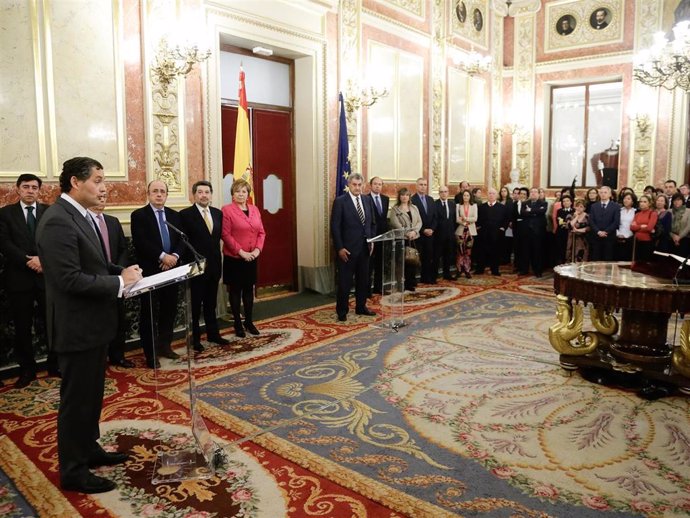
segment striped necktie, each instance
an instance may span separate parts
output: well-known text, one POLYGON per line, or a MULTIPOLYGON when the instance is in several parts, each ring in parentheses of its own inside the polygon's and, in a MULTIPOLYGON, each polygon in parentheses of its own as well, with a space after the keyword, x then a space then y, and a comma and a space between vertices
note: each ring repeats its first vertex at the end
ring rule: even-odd
POLYGON ((363 225, 365 224, 365 215, 363 211, 360 203, 359 196, 355 196, 356 204, 356 208, 360 219, 363 225))

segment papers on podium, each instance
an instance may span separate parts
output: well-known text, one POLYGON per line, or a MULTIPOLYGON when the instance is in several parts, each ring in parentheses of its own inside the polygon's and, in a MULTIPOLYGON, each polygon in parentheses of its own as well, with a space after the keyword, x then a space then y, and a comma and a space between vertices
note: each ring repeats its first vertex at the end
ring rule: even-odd
MULTIPOLYGON (((124 290, 123 294, 124 298, 128 298, 136 296, 161 286, 173 283, 176 281, 191 277, 196 274, 197 264, 193 262, 164 271, 151 276, 145 277, 124 290)), ((203 265, 199 271, 203 273, 203 265)))

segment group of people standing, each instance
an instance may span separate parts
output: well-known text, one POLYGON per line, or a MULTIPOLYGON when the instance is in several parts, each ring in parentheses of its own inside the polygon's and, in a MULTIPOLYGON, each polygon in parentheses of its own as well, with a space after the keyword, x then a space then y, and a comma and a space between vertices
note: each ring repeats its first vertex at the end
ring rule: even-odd
MULTIPOLYGON (((193 185, 194 205, 179 212, 165 206, 168 193, 166 183, 155 179, 146 187, 149 204, 131 213, 132 234, 137 264, 131 264, 122 228, 117 219, 103 214, 107 192, 103 165, 89 157, 75 157, 65 162, 59 181, 62 194, 51 207, 38 203, 41 181, 36 175, 23 174, 15 182, 20 201, 0 209, 0 251, 4 257, 9 299, 15 326, 15 345, 21 373, 15 387, 22 388, 36 378, 32 331, 35 317, 45 316, 49 356, 48 365, 61 379, 57 429, 60 484, 64 490, 95 494, 115 489, 115 483, 92 473, 89 468, 123 463, 130 457, 125 453, 104 451, 97 441, 104 390, 106 363, 109 355, 111 364, 133 367, 124 357, 124 314, 122 302, 125 293, 144 277, 171 269, 190 258, 181 238, 182 234, 207 259, 204 274, 191 279, 194 348, 201 351, 199 319, 203 305, 208 340, 219 344, 228 343, 219 333, 215 312, 217 288, 221 275, 228 286, 237 336, 259 333, 252 320, 253 286, 256 281, 256 262, 264 246, 265 234, 258 209, 247 201, 252 187, 242 179, 232 185, 233 202, 219 210, 210 206, 212 185, 204 180, 193 185), (244 302, 244 324, 240 319, 240 302, 244 302), (221 263, 220 244, 222 240, 224 259, 221 263)), ((171 348, 172 332, 177 310, 177 289, 176 285, 154 291, 150 304, 147 294, 141 298, 140 333, 148 367, 157 366, 153 343, 162 356, 177 357, 171 348)))

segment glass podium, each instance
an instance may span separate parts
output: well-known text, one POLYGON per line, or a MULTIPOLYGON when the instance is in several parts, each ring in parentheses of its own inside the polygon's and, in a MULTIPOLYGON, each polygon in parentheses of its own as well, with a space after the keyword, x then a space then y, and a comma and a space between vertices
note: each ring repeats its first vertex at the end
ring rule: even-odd
MULTIPOLYGON (((190 428, 194 439, 192 446, 182 449, 172 445, 160 444, 152 476, 152 484, 208 479, 214 475, 216 465, 222 460, 222 449, 213 440, 203 419, 196 409, 196 385, 193 364, 194 353, 192 338, 190 279, 204 273, 205 261, 191 263, 144 278, 124 294, 125 299, 140 296, 149 298, 151 329, 155 330, 156 326, 152 296, 155 291, 171 285, 181 284, 184 292, 183 319, 185 327, 189 397, 190 428)), ((157 358, 156 334, 154 330, 153 335, 154 365, 157 358)), ((158 395, 158 369, 154 368, 154 375, 156 382, 156 395, 158 395)))
POLYGON ((367 240, 371 243, 382 243, 382 276, 383 282, 381 300, 380 304, 382 319, 374 325, 383 326, 395 330, 406 325, 404 318, 404 276, 405 254, 405 239, 406 229, 394 229, 367 240))

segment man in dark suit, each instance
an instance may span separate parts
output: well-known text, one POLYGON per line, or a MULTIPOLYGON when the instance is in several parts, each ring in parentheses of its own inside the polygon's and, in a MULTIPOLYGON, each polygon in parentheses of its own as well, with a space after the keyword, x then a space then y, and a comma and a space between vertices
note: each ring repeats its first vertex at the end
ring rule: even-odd
POLYGON ((99 204, 99 198, 105 195, 104 171, 100 163, 90 158, 76 157, 65 162, 60 177, 61 197, 46 211, 37 228, 37 249, 45 277, 48 339, 57 356, 62 376, 57 424, 57 434, 60 480, 62 489, 87 493, 100 493, 115 489, 116 483, 91 473, 88 468, 125 462, 129 457, 123 453, 105 452, 99 444, 99 421, 103 399, 107 348, 117 332, 117 300, 126 288, 142 278, 137 265, 124 269, 107 261, 101 236, 86 209, 99 204))
MULTIPOLYGON (((177 267, 184 245, 177 233, 167 227, 166 220, 179 229, 181 225, 179 213, 164 206, 168 195, 167 186, 161 179, 150 182, 147 189, 149 204, 133 212, 131 216, 131 232, 137 259, 145 277, 177 267)), ((177 311, 178 289, 176 283, 153 291, 140 297, 141 306, 140 319, 140 336, 148 367, 156 369, 159 365, 156 354, 171 359, 180 358, 171 348, 174 323, 177 311), (151 319, 151 314, 157 326, 155 337, 151 319)))
MULTIPOLYGON (((125 267, 131 265, 127 243, 122 226, 118 218, 105 214, 106 197, 104 196, 98 206, 91 207, 88 211, 98 227, 102 237, 108 261, 120 266, 125 267)), ((125 358, 125 347, 127 327, 124 300, 118 299, 118 328, 115 339, 110 344, 108 350, 108 358, 111 365, 126 368, 131 368, 135 366, 134 362, 125 358)))
POLYGON ((375 237, 375 228, 374 209, 369 198, 362 196, 363 177, 357 173, 353 173, 348 178, 348 192, 336 198, 333 204, 331 218, 331 234, 337 254, 336 262, 338 278, 336 312, 339 321, 346 321, 349 310, 348 299, 354 276, 355 284, 356 314, 370 316, 376 315, 365 306, 368 293, 369 267, 369 260, 372 248, 367 242, 368 238, 375 237))
POLYGON ((589 219, 590 225, 590 242, 591 246, 590 255, 590 261, 613 261, 614 257, 614 249, 616 237, 616 232, 620 223, 620 205, 611 199, 611 189, 607 186, 601 186, 599 190, 600 201, 593 203, 590 207, 589 219))
POLYGON ((421 283, 436 284, 436 264, 434 258, 434 234, 437 224, 437 213, 433 198, 427 195, 428 181, 423 178, 418 178, 416 184, 416 193, 412 196, 410 201, 418 208, 422 221, 422 228, 419 237, 416 242, 421 261, 420 274, 421 283))
POLYGON ((450 275, 450 267, 455 264, 457 248, 457 243, 455 235, 456 221, 456 206, 453 200, 448 199, 449 195, 449 188, 446 186, 441 186, 439 193, 440 199, 435 202, 437 214, 437 229, 435 233, 435 244, 434 248, 436 255, 434 263, 434 270, 438 272, 438 265, 440 260, 442 264, 443 278, 447 280, 454 280, 456 277, 450 275))
POLYGON ((477 267, 474 274, 483 274, 487 263, 490 268, 492 275, 500 276, 499 267, 503 246, 503 241, 509 218, 505 206, 497 201, 497 191, 493 188, 489 188, 487 192, 488 202, 479 205, 477 227, 478 234, 481 239, 482 248, 477 261, 477 267))
POLYGON ((530 198, 526 203, 526 207, 524 211, 524 217, 525 221, 523 242, 524 250, 526 254, 525 261, 531 265, 533 272, 536 277, 541 277, 543 270, 544 244, 546 233, 546 216, 548 205, 546 201, 539 199, 539 190, 533 187, 530 191, 530 198))
MULTIPOLYGON (((383 181, 378 177, 373 177, 370 181, 370 193, 363 197, 370 198, 374 211, 374 217, 376 226, 375 235, 379 235, 388 231, 388 214, 390 201, 388 196, 381 194, 383 186, 383 181)), ((373 288, 370 293, 382 294, 383 281, 383 242, 374 243, 374 248, 373 253, 370 259, 369 270, 369 279, 370 284, 373 275, 373 288)))
MULTIPOLYGON (((44 282, 40 260, 37 254, 35 236, 36 227, 48 206, 37 201, 42 183, 40 178, 32 174, 22 174, 17 178, 16 187, 20 201, 0 209, 0 251, 5 259, 5 276, 11 316, 15 330, 14 350, 21 371, 14 388, 23 388, 30 384, 36 377, 37 368, 34 354, 32 328, 35 320, 40 339, 45 342, 44 320, 45 316, 45 299, 44 282)), ((58 375, 57 358, 54 352, 49 350, 47 364, 49 374, 58 375)))
MULTIPOLYGON (((199 352, 205 350, 200 340, 200 327, 199 322, 201 310, 203 304, 204 319, 208 341, 221 345, 226 345, 230 343, 227 339, 221 337, 216 316, 218 286, 222 271, 222 259, 220 249, 223 216, 221 210, 210 206, 212 195, 212 184, 207 181, 198 181, 192 187, 195 204, 179 212, 183 231, 187 234, 190 243, 200 255, 206 258, 204 274, 191 279, 192 331, 194 349, 199 352)), ((186 259, 193 260, 192 256, 186 259)))
POLYGON ((529 271, 528 230, 526 214, 527 202, 529 195, 529 190, 525 187, 517 188, 518 192, 518 197, 513 206, 512 217, 512 222, 515 257, 514 256, 515 268, 520 275, 528 275, 529 271))

